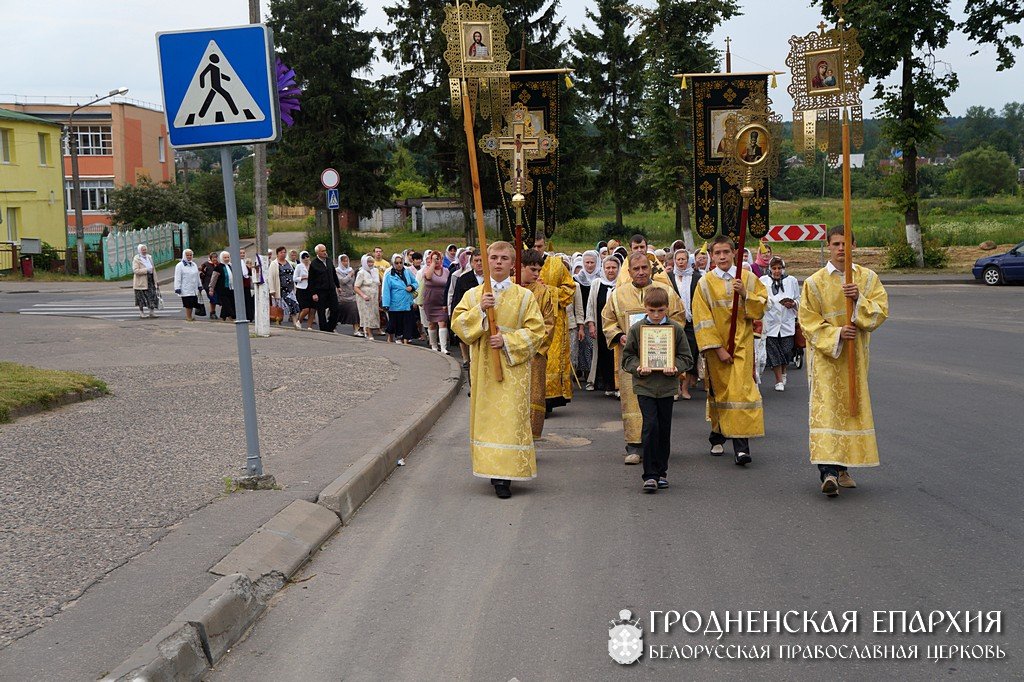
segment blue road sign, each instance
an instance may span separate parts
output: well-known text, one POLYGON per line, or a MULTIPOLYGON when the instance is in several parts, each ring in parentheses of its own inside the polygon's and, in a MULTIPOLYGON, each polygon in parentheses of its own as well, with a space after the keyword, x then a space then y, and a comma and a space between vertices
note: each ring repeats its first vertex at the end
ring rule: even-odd
POLYGON ((327 189, 327 209, 340 209, 339 189, 327 189))
POLYGON ((157 33, 157 43, 163 101, 171 145, 178 148, 232 145, 276 141, 280 130, 275 60, 271 31, 261 23, 236 27, 157 33))

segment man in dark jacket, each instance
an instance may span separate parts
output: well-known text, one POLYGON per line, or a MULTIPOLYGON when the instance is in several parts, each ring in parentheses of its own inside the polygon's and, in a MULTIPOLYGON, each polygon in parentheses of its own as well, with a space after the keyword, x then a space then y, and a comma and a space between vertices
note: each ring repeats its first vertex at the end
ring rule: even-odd
MULTIPOLYGON (((467 292, 483 283, 483 265, 482 256, 478 253, 474 253, 471 259, 472 271, 465 273, 457 278, 452 286, 453 288, 449 313, 451 314, 467 292)), ((463 360, 464 358, 464 367, 468 368, 469 362, 469 349, 461 339, 459 339, 463 360)))
POLYGON ((315 248, 315 256, 309 268, 309 289, 312 293, 312 299, 317 310, 319 327, 320 331, 334 332, 337 326, 340 313, 339 293, 340 285, 337 274, 328 257, 326 246, 319 243, 315 248))

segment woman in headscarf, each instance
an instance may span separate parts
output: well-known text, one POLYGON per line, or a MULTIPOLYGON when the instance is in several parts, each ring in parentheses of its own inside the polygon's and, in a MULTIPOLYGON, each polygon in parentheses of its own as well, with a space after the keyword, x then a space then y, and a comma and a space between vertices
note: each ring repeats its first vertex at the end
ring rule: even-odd
POLYGON ((589 378, 593 361, 593 339, 585 330, 587 319, 587 308, 589 304, 593 282, 600 278, 600 257, 597 251, 589 250, 582 254, 580 259, 581 269, 574 277, 577 283, 578 297, 578 305, 573 304, 578 324, 577 329, 577 354, 574 358, 580 377, 586 376, 586 390, 594 390, 592 380, 589 378))
POLYGON ((772 249, 767 241, 762 240, 759 245, 757 256, 752 265, 751 270, 756 276, 761 277, 769 275, 769 264, 772 259, 772 249))
POLYGON ((338 257, 336 271, 339 283, 339 324, 351 324, 353 328, 353 335, 360 336, 359 325, 360 319, 354 289, 355 272, 350 263, 350 259, 347 254, 343 254, 338 257))
POLYGON ((186 321, 194 322, 194 310, 201 309, 198 300, 200 284, 199 269, 193 261, 193 253, 191 249, 184 249, 181 261, 175 266, 174 275, 174 292, 181 297, 186 321))
POLYGON ((599 328, 601 324, 601 313, 611 293, 615 289, 620 267, 620 260, 614 256, 606 259, 602 265, 601 276, 592 281, 586 309, 586 320, 591 341, 596 347, 596 351, 593 355, 587 382, 597 390, 603 390, 606 396, 614 396, 616 370, 613 350, 608 347, 604 334, 599 328))
POLYGON ((800 294, 800 287, 795 277, 787 276, 785 272, 785 262, 781 257, 775 256, 769 262, 769 273, 760 278, 768 291, 768 305, 763 320, 763 334, 766 339, 766 365, 771 367, 775 377, 775 391, 784 391, 787 378, 786 369, 793 355, 800 294))
POLYGON ((302 323, 304 319, 308 320, 308 329, 312 329, 316 323, 315 308, 312 298, 312 293, 309 288, 309 276, 310 256, 309 252, 304 250, 299 255, 299 262, 295 265, 293 278, 300 311, 294 323, 297 329, 302 329, 302 323))
POLYGON ((448 269, 456 259, 457 249, 458 247, 454 244, 449 244, 446 248, 441 265, 446 269, 448 269))
POLYGON ((698 379, 697 362, 697 348, 693 323, 692 310, 692 303, 701 274, 692 267, 688 252, 684 246, 674 251, 672 263, 673 267, 669 276, 669 282, 682 301, 685 315, 684 332, 692 353, 692 363, 690 367, 682 370, 679 396, 686 400, 691 400, 690 388, 696 385, 698 379))
POLYGON ((380 330, 380 279, 379 272, 374 265, 374 258, 370 255, 364 255, 361 260, 361 266, 355 277, 353 289, 357 297, 357 306, 362 335, 369 340, 373 340, 373 330, 380 330))
POLYGON ((158 307, 159 295, 155 278, 155 268, 153 259, 148 253, 147 244, 138 244, 137 253, 132 259, 133 279, 133 287, 135 299, 135 305, 139 308, 140 318, 146 318, 144 307, 149 309, 148 317, 156 317, 155 312, 158 307))
POLYGON ((388 334, 389 338, 406 345, 412 340, 418 338, 415 313, 412 308, 418 287, 418 282, 415 276, 405 269, 403 260, 400 254, 393 254, 391 261, 392 266, 382 283, 382 306, 388 313, 388 334))

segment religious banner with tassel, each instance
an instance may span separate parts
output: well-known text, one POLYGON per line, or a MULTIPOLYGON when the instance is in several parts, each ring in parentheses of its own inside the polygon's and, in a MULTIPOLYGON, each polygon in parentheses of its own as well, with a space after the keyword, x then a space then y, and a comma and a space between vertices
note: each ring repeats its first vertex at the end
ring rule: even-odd
MULTIPOLYGON (((736 238, 739 234, 742 203, 739 185, 728 181, 722 176, 721 167, 727 155, 726 149, 738 130, 737 113, 749 97, 757 96, 769 105, 768 87, 769 76, 774 81, 777 72, 754 73, 677 74, 684 89, 690 90, 693 104, 694 184, 694 204, 696 232, 703 239, 710 239, 720 233, 736 238)), ((749 202, 749 231, 752 236, 759 238, 767 234, 769 226, 769 186, 765 184, 756 190, 749 202)))
MULTIPOLYGON (((549 70, 551 71, 510 72, 511 104, 522 104, 527 108, 533 133, 544 131, 557 141, 559 130, 559 116, 560 94, 566 70, 549 70)), ((555 234, 559 158, 556 148, 554 152, 542 157, 529 159, 527 165, 529 177, 532 181, 533 191, 525 194, 526 203, 523 209, 524 242, 531 244, 538 229, 549 239, 555 234)), ((510 241, 514 240, 515 215, 509 203, 503 200, 502 229, 510 241)), ((511 158, 495 156, 499 182, 503 187, 511 178, 511 158)))
MULTIPOLYGON (((853 241, 851 171, 851 148, 863 145, 863 116, 860 93, 865 83, 859 66, 864 53, 857 40, 857 30, 846 28, 842 11, 848 0, 831 0, 838 14, 836 27, 828 31, 824 20, 818 26, 818 31, 790 38, 791 51, 786 61, 792 72, 792 82, 788 90, 794 101, 793 136, 798 153, 803 153, 809 162, 814 162, 817 150, 826 153, 830 163, 842 157, 842 174, 844 227, 844 283, 853 283, 853 241)), ((847 341, 842 352, 847 356, 850 416, 857 416, 859 408, 856 374, 855 342, 847 341)), ((846 325, 853 325, 854 300, 846 297, 846 325)))
POLYGON ((508 28, 502 8, 474 2, 445 6, 446 17, 442 30, 447 40, 447 47, 444 57, 450 68, 449 78, 452 112, 456 120, 463 117, 463 95, 466 95, 473 118, 478 113, 485 119, 490 119, 493 128, 500 128, 509 108, 511 99, 507 71, 511 56, 507 46, 508 28))

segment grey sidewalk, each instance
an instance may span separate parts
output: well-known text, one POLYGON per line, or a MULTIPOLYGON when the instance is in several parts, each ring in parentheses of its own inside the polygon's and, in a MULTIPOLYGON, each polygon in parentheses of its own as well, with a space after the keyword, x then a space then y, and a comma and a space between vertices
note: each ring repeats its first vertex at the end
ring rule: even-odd
POLYGON ((0 572, 6 577, 0 591, 0 646, 16 639, 0 651, 0 679, 95 679, 113 668, 216 580, 207 570, 269 518, 296 499, 315 501, 320 490, 361 456, 371 444, 384 440, 403 416, 434 400, 452 373, 449 361, 429 351, 338 336, 275 329, 272 338, 252 340, 265 468, 276 476, 282 490, 224 493, 223 477, 239 473, 245 458, 233 334, 229 324, 169 320, 120 322, 59 318, 3 316, 3 359, 43 366, 89 371, 107 380, 114 395, 0 426, 0 464, 6 475, 0 482, 0 572))

